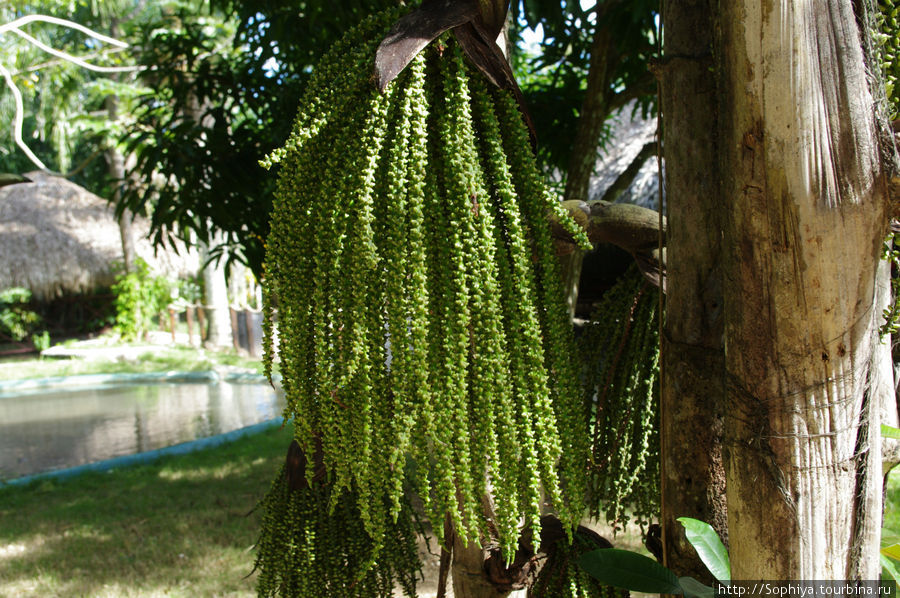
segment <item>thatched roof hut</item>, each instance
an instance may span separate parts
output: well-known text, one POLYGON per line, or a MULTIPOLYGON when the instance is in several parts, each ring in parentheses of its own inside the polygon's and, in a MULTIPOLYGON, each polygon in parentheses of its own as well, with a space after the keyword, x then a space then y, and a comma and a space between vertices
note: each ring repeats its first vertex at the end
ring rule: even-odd
POLYGON ((658 170, 655 149, 649 157, 645 154, 639 158, 647 144, 654 142, 657 125, 656 116, 644 118, 634 101, 621 108, 612 118, 609 141, 604 148, 598 161, 590 185, 589 200, 603 199, 605 193, 636 159, 641 162, 640 167, 633 180, 614 200, 620 203, 630 203, 656 209, 658 201, 658 170))
MULTIPOLYGON (((35 299, 42 301, 70 294, 77 294, 109 286, 114 282, 115 264, 122 261, 122 248, 119 228, 112 206, 104 199, 65 179, 35 172, 26 175, 32 182, 0 187, 0 290, 11 287, 24 287, 31 290, 35 299)), ((147 237, 149 229, 147 222, 137 218, 133 226, 137 255, 144 259, 154 271, 172 278, 197 274, 200 263, 196 252, 155 251, 147 237)))

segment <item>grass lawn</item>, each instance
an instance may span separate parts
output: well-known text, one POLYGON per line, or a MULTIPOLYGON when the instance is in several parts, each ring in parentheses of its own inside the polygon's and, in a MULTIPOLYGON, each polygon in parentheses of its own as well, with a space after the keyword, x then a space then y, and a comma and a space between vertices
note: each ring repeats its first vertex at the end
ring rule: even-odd
POLYGON ((262 367, 259 359, 243 357, 232 351, 211 351, 184 346, 173 345, 150 347, 133 359, 108 359, 104 358, 86 359, 31 358, 25 359, 12 359, 0 361, 0 380, 4 380, 106 373, 139 373, 175 370, 184 371, 200 371, 209 370, 215 367, 226 366, 262 372, 262 367))
POLYGON ((148 465, 83 476, 64 482, 37 482, 25 488, 0 488, 0 596, 194 597, 201 596, 255 596, 255 576, 246 577, 252 571, 258 516, 248 514, 268 487, 284 458, 291 431, 278 428, 210 450, 166 459, 148 465))

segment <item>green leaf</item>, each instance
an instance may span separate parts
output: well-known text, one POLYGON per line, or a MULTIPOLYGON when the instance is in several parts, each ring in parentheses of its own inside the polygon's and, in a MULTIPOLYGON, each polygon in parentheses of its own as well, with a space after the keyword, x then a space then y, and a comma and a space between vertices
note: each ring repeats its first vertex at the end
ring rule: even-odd
POLYGON ((881 531, 881 546, 888 546, 892 544, 900 543, 900 532, 899 532, 891 527, 883 527, 881 531))
POLYGON ((898 428, 883 424, 881 424, 881 432, 883 437, 887 438, 900 439, 900 428, 898 428))
POLYGON ((881 548, 881 554, 894 559, 900 562, 900 544, 895 544, 897 543, 881 548))
POLYGON ((652 559, 633 552, 609 548, 584 553, 579 559, 580 566, 590 575, 604 584, 644 593, 677 594, 685 594, 675 574, 652 559))
POLYGON ((679 577, 679 583, 684 591, 684 595, 688 598, 714 598, 716 595, 716 591, 713 587, 708 586, 689 576, 679 577))
POLYGON ((687 539, 694 547, 701 560, 716 579, 724 584, 731 581, 730 568, 730 562, 728 553, 715 530, 708 523, 687 517, 682 517, 677 519, 684 526, 687 539))
POLYGON ((882 566, 882 577, 888 577, 896 582, 896 581, 900 580, 900 571, 898 571, 896 563, 882 553, 880 559, 882 566))

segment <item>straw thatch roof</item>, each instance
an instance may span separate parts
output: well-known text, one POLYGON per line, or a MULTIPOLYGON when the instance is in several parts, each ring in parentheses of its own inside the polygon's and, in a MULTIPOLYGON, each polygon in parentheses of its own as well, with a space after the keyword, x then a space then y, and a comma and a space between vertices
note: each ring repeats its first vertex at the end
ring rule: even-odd
MULTIPOLYGON (((636 107, 635 102, 631 102, 618 111, 611 119, 609 141, 604 148, 595 168, 595 173, 591 180, 588 196, 592 200, 601 199, 605 192, 639 155, 644 145, 654 141, 657 126, 656 117, 644 118, 636 107)), ((658 201, 658 170, 656 158, 652 156, 644 162, 632 183, 614 200, 620 203, 629 203, 656 209, 658 201)))
MULTIPOLYGON (((14 286, 29 288, 36 300, 47 300, 64 295, 81 293, 109 286, 114 282, 114 264, 122 261, 122 249, 119 229, 112 206, 104 199, 67 180, 37 172, 25 175, 34 182, 0 187, 0 290, 14 286)), ((196 252, 155 251, 147 237, 149 227, 145 220, 136 219, 133 226, 137 255, 146 260, 155 272, 174 278, 196 274, 200 264, 196 252)))

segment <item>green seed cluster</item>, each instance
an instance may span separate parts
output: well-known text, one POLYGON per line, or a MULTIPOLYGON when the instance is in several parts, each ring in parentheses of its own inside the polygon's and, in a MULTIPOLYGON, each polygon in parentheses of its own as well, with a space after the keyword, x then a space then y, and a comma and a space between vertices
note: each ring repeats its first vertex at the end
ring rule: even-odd
POLYGON ((603 514, 611 525, 618 528, 628 521, 629 511, 643 524, 658 517, 659 499, 659 456, 658 401, 659 347, 657 309, 658 295, 633 266, 603 297, 592 320, 579 340, 581 353, 586 358, 586 389, 585 402, 592 421, 592 466, 589 478, 592 516, 603 514))
POLYGON ((528 598, 628 598, 629 591, 602 585, 599 581, 591 576, 579 565, 578 560, 581 555, 601 547, 591 540, 580 535, 575 535, 572 542, 558 541, 542 566, 528 593, 528 598))
POLYGON ((875 34, 879 46, 885 79, 886 93, 892 118, 900 117, 900 88, 897 83, 900 78, 900 0, 878 0, 878 10, 875 16, 876 24, 878 30, 875 34))
POLYGON ((422 568, 418 558, 416 539, 417 522, 410 506, 404 501, 396 523, 387 527, 383 540, 384 547, 379 549, 365 531, 354 496, 348 493, 336 494, 332 483, 291 491, 284 467, 260 505, 263 514, 262 529, 257 546, 258 594, 262 596, 290 596, 296 598, 320 598, 324 596, 339 596, 345 598, 392 598, 395 587, 402 589, 404 596, 416 597, 416 578, 422 568))
MULTIPOLYGON (((900 278, 895 275, 891 275, 891 293, 893 300, 882 312, 883 322, 879 329, 879 334, 882 341, 885 336, 894 335, 900 332, 900 278)), ((900 234, 891 232, 887 236, 883 245, 881 259, 889 261, 891 265, 891 272, 900 272, 900 234)))
POLYGON ((552 212, 586 245, 586 238, 543 185, 516 102, 510 94, 493 88, 465 60, 451 34, 431 44, 379 95, 370 78, 376 45, 397 16, 396 11, 364 22, 329 52, 315 72, 289 142, 265 164, 281 164, 266 261, 266 371, 278 354, 287 402, 286 416, 294 419, 296 440, 307 453, 320 438, 335 496, 344 491, 355 496, 362 524, 376 546, 400 511, 407 456, 416 464, 413 482, 436 532, 449 514, 459 534, 470 539, 497 537, 511 558, 523 520, 537 531, 542 503, 549 503, 567 524, 577 523, 587 488, 588 440, 573 341, 548 224, 552 212), (485 522, 482 505, 485 494, 493 497, 495 518, 485 522))

